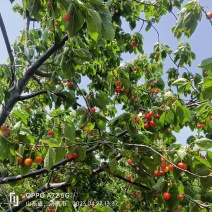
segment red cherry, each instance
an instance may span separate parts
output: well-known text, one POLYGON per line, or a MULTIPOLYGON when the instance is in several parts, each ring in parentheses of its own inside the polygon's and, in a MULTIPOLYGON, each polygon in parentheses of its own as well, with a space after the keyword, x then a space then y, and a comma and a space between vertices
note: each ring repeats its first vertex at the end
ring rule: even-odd
POLYGON ((78 158, 78 154, 77 153, 73 153, 72 156, 74 159, 78 158))
POLYGON ((154 176, 159 176, 160 174, 161 173, 157 170, 154 171, 154 176))
POLYGON ((168 167, 169 170, 172 171, 174 170, 174 166, 171 164, 169 164, 168 167))
POLYGON ((129 89, 125 89, 125 93, 128 94, 129 93, 129 89))
POLYGON ((166 166, 166 164, 165 163, 161 163, 160 166, 162 170, 165 170, 166 166))
POLYGON ((118 79, 118 81, 116 81, 116 85, 119 86, 121 85, 121 83, 118 79))
POLYGON ((42 157, 38 156, 35 158, 35 163, 39 163, 43 160, 42 157))
POLYGON ((7 126, 6 125, 2 125, 1 127, 1 131, 4 132, 7 130, 7 126))
POLYGON ((88 135, 93 136, 93 133, 92 132, 88 132, 88 135))
POLYGON ((28 158, 24 160, 24 164, 27 166, 31 165, 32 163, 32 159, 30 158, 28 158))
POLYGON ((86 113, 89 113, 89 109, 87 107, 86 109, 86 113))
POLYGON ((207 18, 211 19, 212 17, 212 12, 208 12, 207 14, 207 18))
POLYGON ((154 87, 154 83, 150 83, 150 87, 153 88, 154 87))
POLYGON ((65 79, 63 79, 62 82, 65 83, 68 81, 65 79))
POLYGON ((156 117, 158 120, 160 118, 160 114, 156 114, 155 118, 156 117))
POLYGON ((154 121, 150 121, 150 125, 151 127, 155 127, 156 125, 154 121))
POLYGON ((69 160, 73 158, 74 157, 70 154, 67 154, 66 159, 69 160))
POLYGON ((151 117, 151 116, 148 112, 145 117, 147 118, 145 119, 150 119, 151 117))
POLYGON ((129 165, 132 165, 132 160, 130 159, 128 159, 127 162, 129 165))
POLYGON ((56 27, 60 26, 59 25, 57 22, 53 25, 56 27))
POLYGON ((46 133, 50 136, 53 135, 53 131, 49 130, 51 131, 49 131, 46 133))
POLYGON ((133 100, 136 99, 136 95, 134 95, 130 98, 133 100))
POLYGON ((164 170, 160 170, 160 175, 164 176, 165 175, 165 171, 164 170))
POLYGON ((144 122, 144 128, 148 128, 149 126, 150 125, 146 122, 145 124, 144 122))
POLYGON ((180 162, 178 163, 178 167, 182 169, 187 170, 187 166, 188 168, 187 164, 180 162))
POLYGON ((51 2, 47 2, 46 5, 48 8, 51 8, 52 5, 51 2))
POLYGON ((153 111, 150 111, 149 114, 151 117, 155 114, 154 113, 153 111))
POLYGON ((23 160, 21 157, 17 157, 18 164, 21 164, 23 160))
POLYGON ((67 87, 71 88, 73 84, 72 82, 67 82, 67 87))
POLYGON ((137 71, 137 67, 134 67, 134 71, 137 71))
POLYGON ((171 198, 171 194, 166 192, 163 194, 163 196, 165 200, 169 200, 171 198))
POLYGON ((65 21, 67 22, 70 21, 70 15, 67 13, 63 15, 64 22, 65 21))
POLYGON ((210 120, 212 120, 212 114, 210 117, 210 120))
POLYGON ((188 166, 187 164, 184 164, 184 170, 187 170, 188 166))
POLYGON ((139 121, 141 120, 137 119, 134 121, 138 124, 141 122, 139 121))
POLYGON ((182 194, 178 194, 178 198, 180 199, 184 199, 184 195, 182 194))
POLYGON ((201 155, 200 154, 200 158, 205 159, 205 156, 201 155))
POLYGON ((96 109, 95 108, 91 108, 91 112, 94 113, 95 113, 96 109))

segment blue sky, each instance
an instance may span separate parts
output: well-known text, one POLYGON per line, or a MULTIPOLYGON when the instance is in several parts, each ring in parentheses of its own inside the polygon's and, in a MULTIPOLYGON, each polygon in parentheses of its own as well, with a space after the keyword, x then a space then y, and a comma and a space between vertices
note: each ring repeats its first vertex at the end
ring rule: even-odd
MULTIPOLYGON (((188 70, 194 73, 198 72, 201 73, 201 70, 197 66, 202 60, 208 57, 211 57, 212 41, 212 27, 204 15, 196 30, 189 42, 192 48, 196 55, 197 60, 193 62, 192 67, 188 70)), ((13 43, 17 36, 24 27, 24 23, 22 19, 19 14, 13 13, 11 4, 10 4, 9 0, 0 1, 0 12, 3 18, 6 27, 10 42, 13 43)), ((164 17, 163 17, 159 24, 155 25, 160 34, 160 42, 161 42, 170 46, 172 50, 175 50, 178 44, 177 39, 171 34, 171 29, 175 22, 174 16, 170 14, 164 17)), ((147 53, 150 53, 153 49, 153 45, 157 40, 157 35, 153 28, 147 34, 145 31, 145 24, 141 32, 144 37, 144 48, 147 53)), ((0 64, 4 63, 8 57, 4 42, 3 40, 2 33, 0 33, 0 64)), ((186 139, 191 133, 188 128, 184 128, 177 137, 177 140, 182 143, 185 143, 186 139)), ((205 0, 200 0, 200 4, 208 7, 209 8, 204 7, 206 11, 212 11, 212 2, 205 0)), ((136 56, 132 54, 122 54, 123 62, 132 61, 136 56)), ((164 72, 170 67, 174 66, 171 61, 167 60, 164 72)), ((128 26, 125 22, 123 25, 125 31, 131 32, 128 26)), ((142 23, 137 25, 137 28, 133 31, 138 31, 140 28, 142 23)), ((185 42, 189 40, 182 36, 181 41, 185 42)), ((181 73, 185 70, 181 69, 179 73, 181 73)), ((21 2, 21 0, 17 0, 14 2, 21 2)), ((192 134, 196 134, 193 131, 192 134)))

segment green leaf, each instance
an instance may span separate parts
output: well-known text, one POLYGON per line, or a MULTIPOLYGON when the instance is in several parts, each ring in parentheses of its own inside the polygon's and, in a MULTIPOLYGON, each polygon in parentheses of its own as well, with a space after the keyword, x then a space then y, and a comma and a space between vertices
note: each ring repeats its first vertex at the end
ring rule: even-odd
POLYGON ((64 135, 68 142, 67 143, 69 144, 74 142, 76 137, 75 128, 74 124, 72 123, 68 123, 64 122, 63 125, 64 131, 64 135))
POLYGON ((0 159, 2 160, 8 157, 8 154, 10 154, 10 147, 8 142, 7 139, 2 136, 0 136, 0 151, 1 149, 0 159))
POLYGON ((180 78, 176 80, 172 83, 172 85, 178 86, 182 85, 187 82, 188 82, 188 80, 184 78, 180 78))
POLYGON ((157 181, 157 182, 152 188, 157 191, 157 190, 161 192, 163 192, 163 189, 166 184, 166 182, 164 178, 162 177, 160 177, 157 181))
POLYGON ((86 109, 87 108, 83 106, 76 109, 76 116, 79 116, 85 114, 86 109))
POLYGON ((92 57, 90 53, 87 49, 81 48, 77 49, 75 49, 74 52, 76 55, 82 58, 86 58, 88 61, 92 59, 92 57))
POLYGON ((212 140, 207 138, 199 138, 201 139, 197 139, 195 142, 199 147, 205 150, 207 150, 211 148, 212 148, 212 140))
POLYGON ((44 167, 48 170, 50 170, 53 165, 55 162, 56 154, 53 148, 49 147, 49 148, 46 155, 44 159, 44 167))
POLYGON ((187 154, 188 153, 184 150, 178 150, 177 153, 181 160, 183 160, 187 154))
POLYGON ((204 88, 201 94, 201 98, 204 100, 211 99, 212 97, 212 84, 210 87, 204 88))
POLYGON ((202 61, 198 66, 199 68, 208 69, 212 68, 212 57, 210 58, 209 58, 202 60, 202 61))
POLYGON ((109 167, 112 174, 114 174, 117 169, 118 163, 116 159, 117 158, 114 158, 110 160, 109 163, 109 167))
POLYGON ((101 36, 102 32, 102 21, 100 16, 98 12, 93 9, 89 8, 88 9, 87 8, 88 12, 88 13, 85 14, 86 23, 87 23, 88 32, 92 39, 97 40, 99 33, 101 36))
POLYGON ((70 4, 70 6, 68 10, 68 14, 69 14, 71 18, 70 21, 69 20, 67 24, 66 22, 66 27, 68 31, 70 37, 74 37, 77 33, 82 27, 84 23, 84 19, 82 13, 79 8, 78 8, 72 4, 70 4))
POLYGON ((112 16, 109 10, 106 6, 102 7, 101 7, 99 11, 98 11, 102 20, 102 34, 103 38, 105 38, 107 40, 112 40, 114 38, 115 34, 114 28, 112 22, 112 16))
POLYGON ((88 0, 88 1, 91 5, 102 6, 103 5, 103 1, 101 0, 88 0))
POLYGON ((66 155, 66 150, 63 148, 56 148, 55 152, 56 156, 55 159, 55 163, 56 163, 64 159, 66 155))
POLYGON ((180 180, 177 185, 178 189, 178 193, 180 194, 184 194, 184 186, 182 182, 180 180))
POLYGON ((84 147, 80 146, 77 148, 77 150, 79 154, 78 158, 81 162, 82 161, 86 158, 86 151, 84 147))

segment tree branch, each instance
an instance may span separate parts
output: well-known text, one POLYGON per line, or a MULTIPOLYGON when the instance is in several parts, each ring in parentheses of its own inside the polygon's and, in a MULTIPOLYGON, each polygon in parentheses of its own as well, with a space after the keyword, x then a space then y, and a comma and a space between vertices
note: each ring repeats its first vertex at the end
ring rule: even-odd
POLYGON ((54 74, 46 72, 39 70, 38 70, 34 73, 37 75, 43 77, 50 77, 54 74))
POLYGON ((10 60, 11 71, 12 77, 10 85, 11 87, 13 83, 14 83, 15 77, 15 69, 14 58, 11 47, 8 37, 4 23, 0 12, 0 25, 3 36, 6 46, 7 50, 10 60))
POLYGON ((63 46, 68 39, 68 35, 65 35, 62 40, 59 44, 55 44, 50 48, 41 56, 27 69, 25 75, 24 74, 23 78, 19 79, 18 85, 15 85, 15 89, 12 90, 10 94, 10 97, 7 102, 6 105, 1 105, 0 110, 0 126, 3 124, 17 102, 20 96, 31 77, 33 76, 40 66, 60 48, 63 46))
MULTIPOLYGON (((10 182, 14 182, 20 180, 30 177, 32 177, 43 174, 49 172, 46 168, 41 168, 41 169, 30 172, 28 174, 21 176, 21 175, 5 177, 0 179, 0 184, 5 184, 10 182)), ((69 160, 65 159, 58 162, 53 165, 50 170, 52 170, 61 166, 62 165, 63 165, 72 160, 74 160, 73 158, 69 160)), ((86 152, 87 154, 94 151, 98 149, 99 144, 97 145, 96 145, 92 147, 87 149, 86 152)))
MULTIPOLYGON (((18 101, 21 101, 32 98, 41 94, 45 94, 49 92, 51 92, 51 91, 46 90, 42 90, 28 95, 22 96, 21 95, 18 99, 18 101)), ((66 98, 66 96, 60 93, 54 92, 52 92, 54 94, 58 96, 61 96, 62 98, 66 98)))

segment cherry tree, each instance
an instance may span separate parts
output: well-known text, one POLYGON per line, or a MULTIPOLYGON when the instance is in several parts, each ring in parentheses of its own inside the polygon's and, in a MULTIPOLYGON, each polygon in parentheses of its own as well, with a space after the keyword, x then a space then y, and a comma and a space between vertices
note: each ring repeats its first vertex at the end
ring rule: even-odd
MULTIPOLYGON (((22 5, 14 4, 13 10, 21 15, 25 22, 25 27, 12 46, 9 41, 4 20, 0 13, 0 25, 10 62, 0 65, 1 84, 0 89, 0 123, 1 127, 0 142, 1 176, 0 180, 1 190, 0 205, 3 211, 109 211, 210 211, 212 206, 212 178, 211 174, 212 162, 212 108, 211 104, 212 92, 212 58, 206 58, 198 65, 199 72, 195 73, 191 70, 192 62, 197 58, 189 42, 181 42, 183 37, 191 38, 202 19, 207 20, 208 25, 212 25, 212 13, 198 1, 169 0, 147 1, 134 0, 114 1, 90 0, 86 1, 72 0, 22 0, 22 5), (176 49, 171 49, 167 44, 160 41, 160 31, 156 28, 162 17, 170 14, 174 17, 172 33, 179 44, 176 49), (157 34, 157 39, 150 54, 145 53, 143 31, 157 34), (184 127, 197 132, 196 136, 188 135, 186 147, 177 141, 175 135, 181 133, 184 127), (137 59, 122 64, 122 53, 134 53, 137 59), (141 30, 128 33, 122 26, 123 19, 133 31, 139 25, 141 30), (167 71, 164 67, 168 60, 172 62, 167 71)), ((16 0, 10 0, 12 4, 16 0)))

